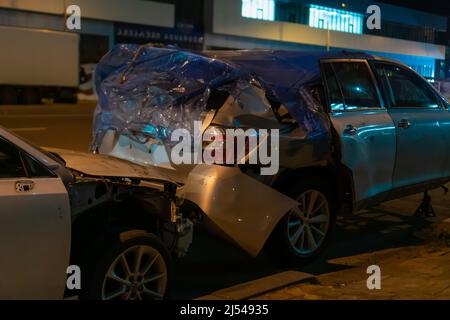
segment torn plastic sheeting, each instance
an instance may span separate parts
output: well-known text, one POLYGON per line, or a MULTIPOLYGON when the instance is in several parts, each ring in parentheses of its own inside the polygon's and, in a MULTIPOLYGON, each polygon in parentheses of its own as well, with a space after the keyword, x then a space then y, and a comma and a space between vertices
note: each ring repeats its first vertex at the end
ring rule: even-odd
POLYGON ((201 114, 205 109, 210 87, 217 87, 221 84, 236 78, 235 71, 225 64, 209 58, 171 48, 160 48, 132 45, 121 45, 116 47, 103 58, 97 67, 95 80, 99 98, 99 103, 96 110, 94 122, 94 146, 101 141, 102 135, 107 129, 113 129, 122 134, 133 136, 135 132, 143 132, 161 139, 166 139, 169 135, 171 130, 178 128, 191 128, 194 120, 200 120, 201 114))
POLYGON ((210 89, 226 89, 233 96, 242 89, 242 83, 250 83, 253 79, 260 83, 269 98, 285 106, 306 133, 309 138, 329 136, 330 126, 324 114, 320 112, 320 107, 302 86, 318 79, 320 73, 317 55, 277 51, 240 51, 198 54, 170 47, 162 48, 149 46, 127 45, 118 45, 97 64, 95 80, 99 98, 94 121, 94 138, 93 149, 99 144, 105 131, 112 128, 120 133, 134 137, 140 133, 145 133, 167 142, 170 131, 179 128, 191 129, 194 120, 201 120, 201 114, 206 110, 210 89))
MULTIPOLYGON (((249 50, 247 51, 215 51, 205 52, 208 56, 221 60, 252 75, 260 82, 267 92, 267 96, 285 106, 293 118, 298 122, 300 127, 307 133, 309 139, 315 138, 327 141, 330 136, 330 124, 320 106, 306 89, 307 84, 317 81, 320 77, 320 67, 319 63, 321 59, 344 57, 348 58, 363 59, 372 58, 368 54, 357 52, 304 52, 273 50, 249 50)), ((326 143, 322 147, 327 148, 326 143)))

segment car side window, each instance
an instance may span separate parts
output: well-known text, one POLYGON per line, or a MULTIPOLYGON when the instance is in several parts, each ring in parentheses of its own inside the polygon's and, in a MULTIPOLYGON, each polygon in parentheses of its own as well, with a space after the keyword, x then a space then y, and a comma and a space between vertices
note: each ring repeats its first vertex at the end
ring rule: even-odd
POLYGON ((323 74, 327 87, 327 92, 331 111, 344 110, 352 110, 357 109, 376 108, 380 108, 380 102, 371 72, 366 63, 362 61, 338 61, 334 62, 328 62, 323 64, 323 74))
POLYGON ((344 104, 342 96, 332 65, 329 63, 324 63, 322 66, 323 74, 326 85, 326 89, 329 102, 329 106, 331 111, 335 111, 344 110, 344 104))
POLYGON ((374 82, 369 69, 365 62, 333 62, 332 64, 336 77, 341 89, 346 110, 372 108, 380 107, 380 103, 374 82))
POLYGON ((54 177, 55 175, 46 167, 41 164, 36 160, 30 156, 26 154, 23 154, 23 160, 25 163, 27 167, 27 172, 29 177, 31 178, 54 177))
POLYGON ((440 104, 437 97, 433 93, 429 87, 428 83, 412 72, 398 66, 389 64, 376 63, 375 65, 377 72, 381 79, 384 90, 390 102, 391 107, 398 108, 439 108, 440 104))
POLYGON ((5 178, 17 178, 26 177, 26 172, 23 164, 21 158, 19 150, 15 146, 0 138, 0 179, 5 178))

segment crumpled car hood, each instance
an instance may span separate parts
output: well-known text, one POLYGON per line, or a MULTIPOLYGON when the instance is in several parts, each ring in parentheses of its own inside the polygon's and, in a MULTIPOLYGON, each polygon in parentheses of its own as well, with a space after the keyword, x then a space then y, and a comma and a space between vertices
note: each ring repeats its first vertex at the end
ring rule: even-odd
POLYGON ((104 177, 127 178, 144 180, 158 182, 168 182, 180 185, 184 179, 173 170, 140 165, 121 159, 105 155, 78 152, 69 150, 50 148, 44 148, 48 151, 56 154, 64 160, 67 168, 77 171, 86 175, 98 177, 104 177))

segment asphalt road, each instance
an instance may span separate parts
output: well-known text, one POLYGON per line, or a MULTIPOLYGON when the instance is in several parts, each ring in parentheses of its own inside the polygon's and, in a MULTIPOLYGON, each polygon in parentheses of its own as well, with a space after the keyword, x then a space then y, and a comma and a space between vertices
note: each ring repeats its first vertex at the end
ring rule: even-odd
MULTIPOLYGON (((413 213, 420 200, 420 195, 385 203, 379 207, 348 217, 340 217, 329 247, 321 257, 312 263, 298 268, 297 270, 314 274, 321 274, 342 269, 343 265, 332 265, 328 260, 367 252, 413 245, 421 243, 414 233, 428 226, 434 219, 413 218, 413 213)), ((179 262, 172 292, 172 298, 195 298, 234 285, 286 270, 263 253, 256 258, 251 258, 238 249, 197 229, 194 236, 194 241, 190 254, 179 262)), ((91 129, 93 105, 81 104, 77 105, 29 106, 0 106, 0 125, 11 129, 37 145, 87 151, 91 140, 91 129)), ((450 202, 448 197, 444 197, 441 190, 436 190, 434 200, 435 209, 441 216, 447 214, 450 202)))
POLYGON ((80 151, 88 151, 92 135, 92 121, 95 104, 91 103, 81 103, 76 105, 61 105, 13 106, 8 106, 0 105, 0 125, 5 127, 22 136, 28 140, 40 146, 70 149, 80 151))

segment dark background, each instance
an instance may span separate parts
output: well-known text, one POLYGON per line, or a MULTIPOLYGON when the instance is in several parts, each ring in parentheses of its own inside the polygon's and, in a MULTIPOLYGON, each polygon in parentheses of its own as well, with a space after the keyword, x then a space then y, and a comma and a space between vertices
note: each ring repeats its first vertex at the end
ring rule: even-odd
POLYGON ((450 0, 423 0, 419 1, 403 0, 377 0, 384 3, 403 6, 410 8, 428 12, 437 14, 450 16, 450 0))

